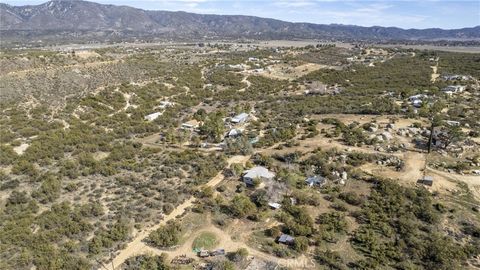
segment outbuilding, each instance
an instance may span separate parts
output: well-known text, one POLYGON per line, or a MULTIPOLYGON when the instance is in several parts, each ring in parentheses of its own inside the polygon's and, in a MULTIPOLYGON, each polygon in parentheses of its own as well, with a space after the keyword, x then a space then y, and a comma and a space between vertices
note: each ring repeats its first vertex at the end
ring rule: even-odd
POLYGON ((291 236, 287 234, 283 234, 279 237, 278 242, 282 244, 291 245, 293 244, 295 239, 291 236))
POLYGON ((431 176, 424 176, 423 178, 419 179, 419 181, 418 182, 424 185, 431 186, 433 185, 433 177, 431 176))

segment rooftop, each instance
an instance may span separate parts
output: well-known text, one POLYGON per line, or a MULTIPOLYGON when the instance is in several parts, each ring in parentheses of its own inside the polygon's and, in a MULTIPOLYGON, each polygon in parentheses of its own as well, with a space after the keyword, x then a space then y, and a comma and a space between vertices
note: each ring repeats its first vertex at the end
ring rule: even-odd
POLYGON ((259 178, 271 178, 275 177, 275 174, 267 169, 267 168, 259 166, 257 166, 245 171, 244 178, 248 178, 252 179, 259 178))

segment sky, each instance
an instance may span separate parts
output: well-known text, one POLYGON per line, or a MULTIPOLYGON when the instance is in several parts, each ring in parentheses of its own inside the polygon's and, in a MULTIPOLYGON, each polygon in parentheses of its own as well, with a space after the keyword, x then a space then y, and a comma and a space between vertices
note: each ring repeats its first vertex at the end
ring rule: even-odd
MULTIPOLYGON (((434 28, 453 29, 480 25, 480 0, 471 1, 467 0, 448 1, 444 0, 426 0, 422 1, 402 0, 391 1, 385 0, 370 1, 366 0, 348 0, 344 1, 336 0, 249 0, 112 0, 93 0, 93 2, 105 4, 126 5, 149 10, 160 10, 181 11, 208 14, 249 15, 295 22, 305 22, 323 24, 351 24, 365 26, 392 26, 404 28, 415 28, 419 29, 434 28)), ((41 4, 47 0, 0 0, 1 2, 14 5, 41 4)))

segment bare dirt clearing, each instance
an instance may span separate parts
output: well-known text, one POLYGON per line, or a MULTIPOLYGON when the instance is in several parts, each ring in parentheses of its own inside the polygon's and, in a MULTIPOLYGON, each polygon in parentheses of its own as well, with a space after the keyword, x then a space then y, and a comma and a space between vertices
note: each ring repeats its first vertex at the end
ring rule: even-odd
POLYGON ((322 68, 332 68, 331 66, 323 65, 312 63, 309 63, 294 67, 286 64, 276 64, 268 67, 265 72, 260 73, 260 75, 270 78, 283 80, 287 79, 289 80, 293 80, 312 72, 322 68))

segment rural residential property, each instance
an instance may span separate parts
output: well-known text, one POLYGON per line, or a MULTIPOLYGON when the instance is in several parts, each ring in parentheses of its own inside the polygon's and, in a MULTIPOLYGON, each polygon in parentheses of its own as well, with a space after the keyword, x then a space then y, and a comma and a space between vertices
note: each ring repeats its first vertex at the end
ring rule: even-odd
POLYGON ((382 1, 294 0, 284 1, 171 0, 145 1, 101 0, 4 0, 0 5, 0 270, 316 270, 480 270, 480 1, 382 1))

